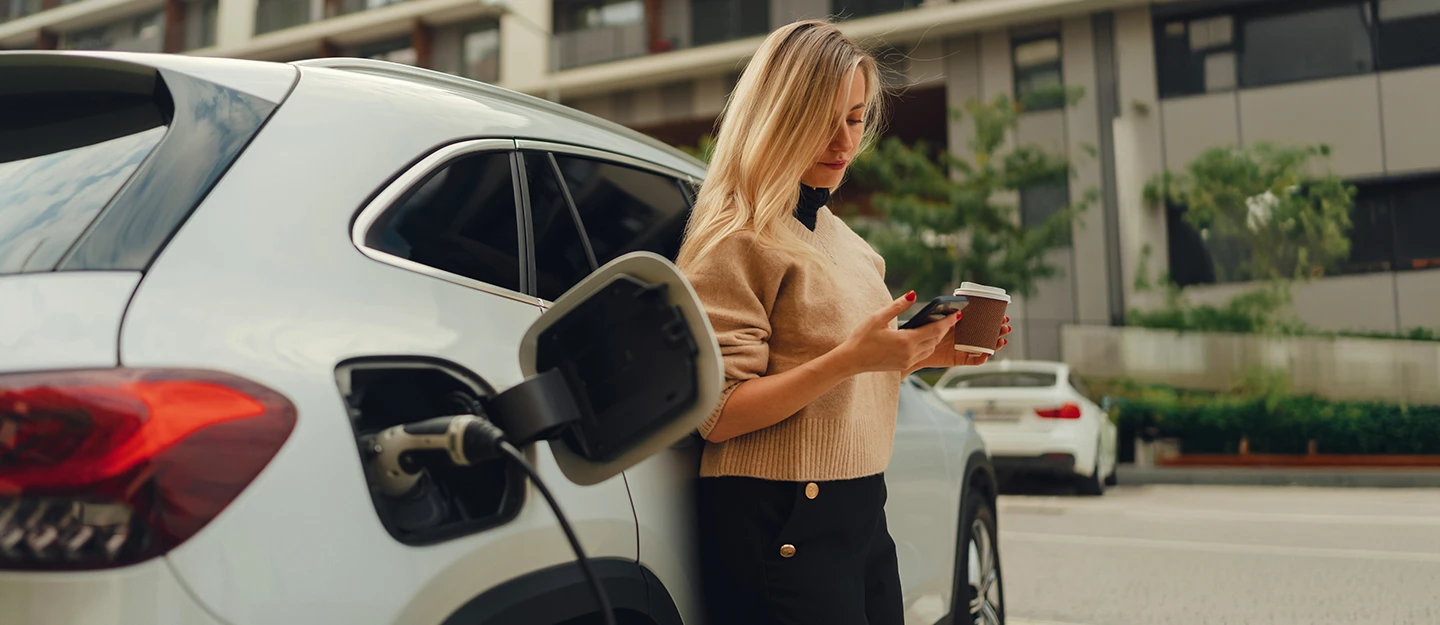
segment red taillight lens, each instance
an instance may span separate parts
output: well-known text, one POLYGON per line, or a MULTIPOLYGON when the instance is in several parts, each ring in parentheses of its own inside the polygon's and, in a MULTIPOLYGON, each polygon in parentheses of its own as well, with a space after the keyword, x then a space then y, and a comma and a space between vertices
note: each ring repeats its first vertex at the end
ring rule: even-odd
POLYGON ((163 554, 193 535, 218 514, 252 481, 285 442, 295 423, 294 405, 276 392, 240 378, 208 371, 114 369, 0 375, 0 569, 88 569, 124 566, 163 554))
POLYGON ((1061 407, 1052 409, 1036 409, 1035 412, 1040 418, 1063 419, 1079 419, 1081 415, 1081 411, 1078 405, 1073 403, 1065 403, 1061 407))

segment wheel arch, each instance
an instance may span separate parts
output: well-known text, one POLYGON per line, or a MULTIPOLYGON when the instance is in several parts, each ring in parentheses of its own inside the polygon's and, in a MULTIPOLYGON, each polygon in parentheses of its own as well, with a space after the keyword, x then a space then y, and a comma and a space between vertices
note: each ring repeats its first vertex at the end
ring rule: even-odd
MULTIPOLYGON (((977 450, 967 457, 964 482, 964 489, 978 489, 978 492, 982 492, 993 509, 998 497, 998 481, 995 471, 988 455, 982 450, 977 450)), ((964 498, 962 494, 962 506, 964 505, 964 498)))
MULTIPOLYGON (((553 625, 588 616, 598 616, 590 588, 578 563, 570 562, 521 575, 475 596, 445 619, 441 625, 553 625)), ((683 625, 678 608, 663 584, 649 569, 634 561, 616 558, 594 558, 590 563, 605 590, 619 622, 649 625, 683 625)))

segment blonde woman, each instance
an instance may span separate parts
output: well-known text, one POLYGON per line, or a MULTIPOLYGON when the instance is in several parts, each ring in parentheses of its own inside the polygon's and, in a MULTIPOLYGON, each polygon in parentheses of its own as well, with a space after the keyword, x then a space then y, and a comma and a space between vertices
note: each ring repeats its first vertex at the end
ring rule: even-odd
POLYGON ((793 23, 770 34, 746 68, 723 113, 707 179, 701 188, 678 260, 706 307, 723 351, 727 384, 720 404, 699 430, 706 440, 700 482, 702 553, 711 625, 819 624, 830 625, 900 625, 903 620, 895 546, 886 528, 884 471, 891 456, 901 377, 918 369, 982 363, 952 349, 954 317, 914 330, 897 330, 896 321, 917 299, 913 291, 892 302, 883 280, 884 260, 824 206, 854 157, 872 140, 883 108, 876 61, 830 23, 816 20, 793 23))

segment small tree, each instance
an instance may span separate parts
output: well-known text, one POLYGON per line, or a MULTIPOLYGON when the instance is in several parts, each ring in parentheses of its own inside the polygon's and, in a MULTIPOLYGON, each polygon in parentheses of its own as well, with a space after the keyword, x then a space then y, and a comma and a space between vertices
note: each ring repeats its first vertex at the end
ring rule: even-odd
MULTIPOLYGON (((1057 275, 1060 269, 1047 258, 1049 251, 1068 245, 1072 220, 1097 200, 1098 191, 1090 189, 1037 224, 1021 224, 1015 203, 998 198, 1003 194, 1065 183, 1072 172, 1068 159, 1029 144, 1006 150, 1007 140, 1014 135, 1024 108, 1003 95, 989 102, 972 101, 950 115, 957 120, 968 119, 975 129, 964 156, 943 152, 936 157, 924 142, 907 146, 894 137, 884 140, 874 150, 856 159, 851 171, 856 181, 875 191, 870 200, 881 218, 877 220, 852 219, 854 227, 884 256, 892 281, 921 293, 940 293, 964 280, 999 286, 1023 295, 1031 295, 1038 281, 1057 275)), ((1071 106, 1084 94, 1080 89, 1064 89, 1056 97, 1071 106)))
POLYGON ((1146 199, 1154 205, 1165 202, 1184 207, 1183 220, 1199 232, 1214 262, 1216 276, 1220 281, 1271 280, 1302 280, 1321 276, 1349 256, 1351 217, 1355 189, 1333 174, 1314 175, 1314 161, 1330 156, 1327 146, 1283 148, 1263 143, 1244 148, 1213 148, 1203 153, 1181 172, 1166 172, 1149 181, 1145 190, 1146 199))

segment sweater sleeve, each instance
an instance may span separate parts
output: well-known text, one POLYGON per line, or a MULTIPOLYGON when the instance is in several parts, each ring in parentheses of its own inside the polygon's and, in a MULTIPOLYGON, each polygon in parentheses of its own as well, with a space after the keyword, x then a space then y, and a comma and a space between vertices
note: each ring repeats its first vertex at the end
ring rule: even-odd
POLYGON ((725 383, 719 401, 711 414, 698 428, 701 435, 708 437, 734 390, 742 382, 765 375, 769 365, 770 311, 784 268, 771 266, 768 255, 756 246, 753 236, 735 235, 723 242, 711 254, 684 270, 704 307, 716 335, 723 359, 725 383))

